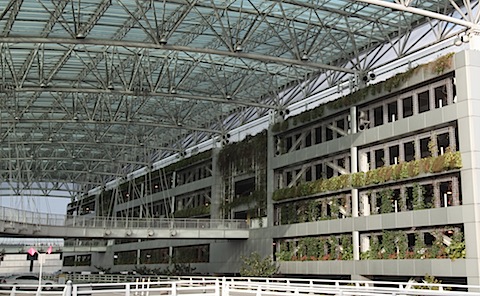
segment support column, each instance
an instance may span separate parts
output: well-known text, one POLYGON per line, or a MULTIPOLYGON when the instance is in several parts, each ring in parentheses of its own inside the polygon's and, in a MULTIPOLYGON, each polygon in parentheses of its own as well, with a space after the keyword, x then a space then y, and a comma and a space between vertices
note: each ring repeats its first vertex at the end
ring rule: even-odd
MULTIPOLYGON (((360 240, 359 231, 355 230, 352 233, 353 257, 354 260, 360 260, 360 240)), ((356 146, 350 148, 350 160, 351 158, 350 167, 350 173, 353 174, 358 172, 358 151, 356 146)), ((358 189, 352 187, 351 191, 352 211, 352 218, 358 217, 359 201, 358 189)), ((350 109, 350 128, 352 133, 357 133, 357 109, 354 105, 350 109)))
MULTIPOLYGON (((455 55, 456 75, 457 102, 458 114, 463 114, 458 119, 458 135, 463 167, 461 171, 462 193, 463 205, 473 211, 473 217, 464 217, 464 232, 466 248, 466 259, 468 260, 466 267, 467 281, 469 285, 480 285, 480 176, 480 136, 480 95, 480 85, 477 78, 480 77, 480 50, 466 50, 455 55)), ((473 45, 479 45, 478 39, 473 45)))
POLYGON ((223 193, 222 187, 223 181, 223 177, 218 166, 219 149, 215 147, 212 151, 212 172, 213 182, 211 190, 211 200, 210 213, 211 219, 222 219, 221 211, 222 199, 224 198, 223 193))
POLYGON ((275 189, 274 185, 275 183, 274 176, 274 172, 272 168, 272 164, 273 158, 275 154, 275 140, 270 126, 267 132, 267 165, 266 169, 267 199, 267 227, 270 227, 274 226, 274 219, 275 221, 274 212, 274 206, 272 198, 273 192, 275 189))

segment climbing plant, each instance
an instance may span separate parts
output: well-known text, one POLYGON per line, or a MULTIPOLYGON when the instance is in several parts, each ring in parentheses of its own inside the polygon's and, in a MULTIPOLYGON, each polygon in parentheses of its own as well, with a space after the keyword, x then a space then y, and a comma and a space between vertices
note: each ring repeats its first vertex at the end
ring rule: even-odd
POLYGON ((272 200, 279 201, 296 197, 309 196, 314 194, 338 191, 353 188, 358 188, 366 186, 380 184, 400 178, 413 178, 420 174, 433 173, 439 173, 433 171, 434 166, 432 165, 437 159, 442 158, 442 171, 446 171, 460 169, 462 165, 460 152, 454 152, 448 151, 437 157, 430 157, 403 163, 399 174, 395 173, 396 169, 400 164, 391 166, 383 167, 365 172, 360 172, 352 174, 347 174, 326 179, 321 179, 309 182, 302 183, 297 186, 277 189, 272 196, 272 200))
POLYGON ((273 260, 271 256, 269 256, 262 258, 259 253, 254 252, 247 256, 241 256, 242 261, 242 265, 240 269, 240 275, 246 277, 268 277, 272 276, 277 273, 279 268, 273 260))

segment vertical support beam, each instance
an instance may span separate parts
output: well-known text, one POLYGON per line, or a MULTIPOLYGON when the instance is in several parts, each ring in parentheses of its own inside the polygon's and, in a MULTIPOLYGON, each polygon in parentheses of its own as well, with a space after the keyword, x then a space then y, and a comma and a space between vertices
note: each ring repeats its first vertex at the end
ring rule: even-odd
MULTIPOLYGON (((359 231, 355 230, 352 233, 353 255, 353 260, 360 260, 360 242, 359 231)), ((358 150, 356 146, 352 146, 350 150, 350 160, 351 158, 350 166, 350 170, 351 174, 358 172, 358 150)), ((351 191, 352 209, 352 217, 358 217, 359 202, 359 198, 358 189, 352 187, 351 191)), ((351 133, 357 133, 357 110, 355 105, 350 108, 350 125, 351 133)))
POLYGON ((211 190, 211 200, 210 215, 212 219, 220 219, 224 217, 221 215, 220 210, 222 202, 223 195, 222 184, 222 176, 218 164, 219 149, 215 147, 212 151, 212 172, 213 182, 211 190))
POLYGON ((273 193, 274 189, 274 172, 272 168, 272 164, 273 158, 275 154, 275 140, 273 134, 271 130, 271 126, 269 126, 267 134, 267 162, 266 173, 267 195, 267 227, 272 227, 274 224, 274 206, 272 198, 273 193))
POLYGON ((464 230, 466 249, 466 255, 467 263, 466 265, 467 281, 469 285, 480 285, 480 182, 477 181, 480 179, 480 139, 478 136, 480 133, 480 85, 477 80, 480 75, 480 51, 474 50, 468 50, 456 54, 455 59, 456 71, 455 69, 457 96, 458 94, 457 106, 458 112, 464 116, 458 118, 458 133, 463 166, 461 174, 463 205, 473 210, 473 216, 465 217, 464 230))

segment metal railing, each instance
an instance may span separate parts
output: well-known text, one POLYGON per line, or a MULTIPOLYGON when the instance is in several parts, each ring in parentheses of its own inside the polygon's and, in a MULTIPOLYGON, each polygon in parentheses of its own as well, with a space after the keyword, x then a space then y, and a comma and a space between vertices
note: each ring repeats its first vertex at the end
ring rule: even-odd
POLYGON ((80 227, 90 227, 113 228, 153 228, 176 229, 247 229, 248 226, 245 220, 206 219, 174 218, 175 219, 157 218, 115 218, 115 219, 100 217, 95 217, 71 216, 66 218, 65 222, 65 226, 80 227))
POLYGON ((152 281, 154 277, 146 278, 138 277, 134 282, 98 283, 73 283, 70 279, 65 285, 37 286, 30 285, 16 286, 0 285, 0 289, 9 290, 8 294, 12 296, 19 295, 25 295, 32 292, 23 291, 27 289, 36 291, 36 295, 60 295, 64 296, 97 295, 118 295, 133 296, 168 295, 186 295, 197 296, 201 295, 224 296, 250 295, 261 296, 285 296, 309 294, 316 295, 342 295, 346 296, 352 295, 369 296, 384 295, 406 296, 410 295, 455 296, 480 296, 480 286, 471 286, 436 284, 385 282, 355 281, 340 281, 289 279, 236 278, 200 277, 163 278, 162 280, 152 281))
POLYGON ((0 207, 0 220, 11 222, 34 225, 78 227, 83 228, 87 227, 92 228, 109 228, 113 229, 120 228, 152 228, 175 229, 211 229, 224 230, 249 229, 246 220, 212 219, 201 219, 179 218, 172 219, 162 218, 118 218, 100 217, 87 215, 81 216, 72 216, 25 211, 12 208, 0 207))
POLYGON ((17 208, 0 207, 0 220, 12 222, 29 224, 40 225, 60 226, 64 225, 65 221, 65 215, 57 214, 43 213, 23 210, 15 209, 17 208))

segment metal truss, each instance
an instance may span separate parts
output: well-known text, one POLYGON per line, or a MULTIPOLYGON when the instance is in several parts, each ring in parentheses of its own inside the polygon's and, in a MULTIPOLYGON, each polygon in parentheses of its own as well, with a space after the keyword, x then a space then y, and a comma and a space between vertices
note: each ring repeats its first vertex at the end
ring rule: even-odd
POLYGON ((40 0, 34 1, 0 0, 0 116, 0 174, 2 194, 22 194, 23 190, 39 192, 43 195, 65 195, 53 191, 62 191, 72 198, 143 167, 150 167, 156 162, 175 153, 182 153, 205 140, 225 135, 231 130, 267 114, 269 110, 280 111, 292 104, 333 86, 357 79, 363 74, 449 37, 461 27, 470 30, 478 30, 478 1, 438 0, 434 1, 330 0, 296 1, 234 0, 220 1, 198 0, 143 1, 121 0, 40 0))

